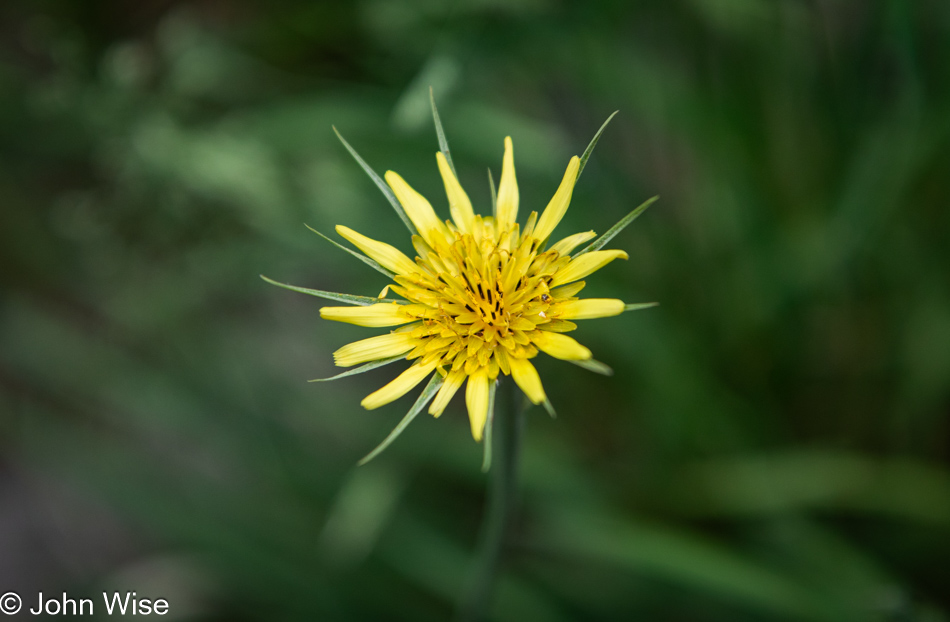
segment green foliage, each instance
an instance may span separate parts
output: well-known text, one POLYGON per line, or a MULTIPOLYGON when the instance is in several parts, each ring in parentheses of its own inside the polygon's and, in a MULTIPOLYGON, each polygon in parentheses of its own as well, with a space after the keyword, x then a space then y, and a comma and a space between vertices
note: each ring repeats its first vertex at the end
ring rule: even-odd
POLYGON ((513 137, 522 215, 545 207, 571 156, 590 144, 583 177, 555 237, 637 220, 609 243, 631 255, 591 278, 583 295, 661 302, 650 311, 579 323, 574 335, 604 363, 584 363, 607 377, 540 355, 534 360, 559 419, 528 410, 519 508, 491 613, 492 620, 917 621, 948 620, 945 561, 950 557, 950 277, 950 120, 950 11, 946 2, 779 2, 740 0, 557 2, 538 0, 452 2, 121 3, 12 0, 0 9, 5 34, 0 61, 0 440, 6 510, 0 571, 13 590, 89 596, 117 581, 141 595, 166 589, 175 615, 196 620, 446 620, 466 581, 485 499, 484 448, 472 441, 461 390, 439 420, 418 415, 383 456, 358 469, 355 465, 412 407, 422 387, 396 404, 367 413, 358 402, 394 376, 394 365, 365 370, 339 383, 304 382, 335 374, 331 352, 370 333, 319 318, 320 297, 362 305, 387 278, 304 231, 343 224, 412 253, 399 205, 374 170, 397 170, 447 218, 446 200, 433 155, 451 142, 453 164, 478 213, 490 214, 493 195, 484 170, 500 171, 504 135, 513 137), (314 288, 265 287, 259 273, 314 288), (445 129, 433 133, 431 84, 445 129), (659 209, 630 208, 654 194, 664 197, 659 209), (360 149, 340 148, 333 125, 360 149))

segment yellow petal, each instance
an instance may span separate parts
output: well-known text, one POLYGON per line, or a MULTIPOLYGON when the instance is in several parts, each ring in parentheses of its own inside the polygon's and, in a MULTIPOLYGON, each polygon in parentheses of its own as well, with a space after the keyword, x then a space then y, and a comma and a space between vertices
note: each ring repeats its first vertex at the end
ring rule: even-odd
POLYGON ((593 231, 587 231, 566 237, 550 247, 550 250, 557 251, 560 255, 564 255, 568 254, 572 251, 579 245, 594 238, 597 234, 593 231))
POLYGON ((581 299, 583 300, 569 301, 558 305, 558 317, 562 319, 591 319, 618 315, 624 311, 625 305, 623 301, 616 299, 581 299))
POLYGON ((497 215, 496 230, 499 234, 511 229, 517 218, 519 206, 519 193, 515 173, 512 142, 510 136, 505 138, 504 143, 505 147, 502 172, 497 194, 497 215))
POLYGON ((430 245, 434 246, 437 240, 444 240, 444 235, 448 233, 444 223, 438 219, 430 203, 420 194, 408 185, 403 178, 393 171, 386 171, 385 179, 403 207, 407 215, 422 236, 430 245))
POLYGON ((337 225, 336 230, 339 234, 385 268, 397 274, 405 275, 419 272, 418 266, 407 256, 391 245, 371 239, 345 226, 337 225))
POLYGON ((522 232, 522 240, 525 240, 534 233, 534 230, 537 223, 538 217, 538 213, 535 211, 531 211, 526 221, 524 228, 522 232))
POLYGON ((576 296, 586 285, 586 281, 576 281, 568 285, 563 286, 550 290, 550 295, 555 298, 560 299, 567 299, 576 296))
POLYGON ((436 156, 440 172, 444 183, 452 217, 461 232, 471 233, 474 221, 474 212, 469 198, 463 189, 449 166, 443 153, 439 151, 436 156))
POLYGON ((452 398, 464 382, 466 375, 461 371, 450 371, 446 377, 444 383, 438 392, 434 400, 429 409, 429 413, 436 417, 440 416, 452 398))
POLYGON ((534 404, 539 404, 545 401, 546 397, 538 374, 534 366, 527 359, 508 357, 512 375, 515 381, 522 390, 534 404))
POLYGON ((509 358, 503 348, 496 348, 494 351, 494 360, 498 363, 499 367, 504 374, 508 375, 510 372, 509 358))
POLYGON ((539 334, 533 337, 532 341, 540 350, 553 357, 564 360, 586 360, 591 358, 592 354, 590 350, 569 336, 558 333, 543 331, 539 331, 539 334))
POLYGON ((387 358, 406 353, 414 347, 416 340, 408 333, 393 333, 365 339, 345 345, 333 354, 336 365, 342 367, 347 367, 371 361, 387 358))
POLYGON ((565 214, 569 206, 579 166, 579 158, 575 156, 570 160, 561 183, 559 187, 538 221, 533 234, 538 240, 543 240, 550 236, 565 214))
POLYGON ((481 441, 487 417, 489 393, 489 381, 487 369, 482 367, 469 376, 466 391, 466 402, 473 438, 477 441, 481 441))
POLYGON ((543 326, 544 331, 549 332, 566 333, 575 330, 578 326, 574 323, 566 320, 554 319, 546 323, 543 326))
POLYGON ((583 254, 573 259, 555 274, 549 287, 554 287, 581 279, 598 270, 617 258, 628 259, 627 253, 621 250, 608 250, 606 251, 595 251, 583 254))
POLYGON ((354 324, 369 327, 380 327, 393 326, 410 323, 416 320, 402 310, 403 305, 392 303, 379 303, 367 306, 341 307, 324 307, 320 309, 320 315, 324 319, 354 324))
POLYGON ((369 410, 376 409, 401 397, 413 388, 435 369, 438 361, 434 361, 427 364, 414 364, 388 384, 363 399, 360 405, 369 410))

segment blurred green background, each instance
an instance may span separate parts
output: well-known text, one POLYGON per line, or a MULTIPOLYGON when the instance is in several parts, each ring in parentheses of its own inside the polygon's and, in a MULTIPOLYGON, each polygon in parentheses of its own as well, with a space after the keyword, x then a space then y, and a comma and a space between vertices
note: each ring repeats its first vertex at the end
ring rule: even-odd
POLYGON ((308 287, 375 296, 386 281, 306 230, 303 222, 328 233, 339 222, 410 251, 403 224, 332 134, 333 123, 378 172, 395 168, 447 217, 427 96, 433 86, 461 180, 481 212, 490 209, 486 167, 499 174, 504 135, 513 136, 524 213, 545 206, 572 154, 580 153, 608 114, 620 108, 584 173, 561 231, 605 230, 648 196, 663 198, 612 243, 631 254, 593 279, 589 293, 662 306, 582 325, 576 335, 618 373, 609 379, 548 359, 538 365, 560 418, 529 412, 520 506, 492 611, 493 621, 942 621, 950 608, 950 4, 943 0, 704 0, 580 2, 549 0, 390 1, 228 0, 6 0, 0 17, 0 591, 94 596, 111 586, 169 600, 174 620, 446 620, 468 574, 485 500, 480 448, 471 438, 460 398, 438 422, 423 416, 380 458, 362 469, 353 465, 402 418, 413 398, 367 413, 358 401, 394 374, 393 366, 326 385, 304 381, 333 374, 331 351, 371 332, 318 319, 321 300, 267 286, 257 274, 308 287))

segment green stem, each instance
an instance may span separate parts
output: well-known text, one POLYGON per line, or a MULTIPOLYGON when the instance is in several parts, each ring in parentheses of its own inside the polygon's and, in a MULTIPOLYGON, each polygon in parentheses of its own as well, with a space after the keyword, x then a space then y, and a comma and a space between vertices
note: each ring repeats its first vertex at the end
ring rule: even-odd
POLYGON ((496 403, 493 433, 494 453, 489 490, 488 503, 480 534, 480 550, 476 565, 461 599, 456 617, 457 622, 480 622, 485 619, 491 604, 491 598, 503 551, 506 534, 516 501, 517 487, 517 475, 524 424, 524 412, 513 381, 506 378, 499 386, 499 398, 496 403))

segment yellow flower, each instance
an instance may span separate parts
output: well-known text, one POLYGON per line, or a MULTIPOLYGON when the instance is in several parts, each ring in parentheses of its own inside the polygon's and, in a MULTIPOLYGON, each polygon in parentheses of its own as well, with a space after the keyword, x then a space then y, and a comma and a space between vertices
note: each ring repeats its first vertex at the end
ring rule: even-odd
POLYGON ((428 411, 437 418, 464 383, 472 436, 481 441, 489 407, 489 385, 501 375, 510 375, 534 405, 548 400, 532 360, 540 351, 559 359, 580 362, 591 358, 590 350, 565 334, 577 328, 573 321, 621 314, 627 306, 618 299, 577 299, 577 295, 585 286, 584 278, 627 253, 617 250, 596 250, 571 257, 570 250, 593 237, 592 231, 566 237, 545 250, 545 244, 568 209, 581 159, 572 157, 559 187, 541 215, 531 211, 522 230, 517 221, 519 202, 511 137, 506 139, 495 217, 477 215, 442 152, 436 156, 453 219, 441 221, 430 203, 395 172, 386 172, 385 179, 418 233, 411 238, 417 254, 414 260, 390 245, 365 237, 345 226, 337 226, 338 233, 395 276, 388 289, 409 304, 383 302, 363 307, 322 307, 322 318, 371 327, 400 326, 391 333, 348 344, 334 354, 337 366, 348 366, 403 355, 414 364, 392 381, 363 400, 366 409, 375 409, 402 397, 433 372, 445 378, 428 411))
POLYGON ((607 122, 603 125, 581 158, 571 157, 557 191, 540 214, 532 210, 523 227, 517 222, 520 205, 511 137, 505 138, 502 172, 492 216, 478 215, 456 176, 433 103, 441 150, 436 156, 452 219, 440 220, 431 204, 394 171, 385 173, 385 184, 341 137, 342 142, 389 199, 412 233, 414 259, 388 244, 368 238, 340 224, 335 230, 363 253, 347 250, 389 277, 392 281, 377 299, 305 289, 266 280, 283 287, 357 306, 330 306, 320 309, 322 318, 369 327, 396 327, 391 332, 348 344, 333 354, 338 367, 363 366, 326 380, 351 375, 405 358, 413 363, 396 378, 361 401, 366 409, 376 409, 400 398, 428 377, 430 382, 406 418, 364 462, 384 449, 430 401, 429 414, 439 417, 455 394, 465 385, 465 399, 473 437, 480 442, 490 421, 496 379, 510 375, 532 403, 542 404, 554 414, 532 360, 541 352, 607 374, 610 368, 593 360, 591 351, 566 334, 578 327, 573 321, 613 316, 628 310, 649 307, 654 303, 627 305, 619 299, 577 298, 585 286, 584 278, 618 258, 627 259, 625 251, 600 249, 657 198, 645 202, 593 243, 572 255, 573 250, 596 237, 593 231, 572 234, 551 244, 551 237, 569 207, 576 181, 607 122), (394 293, 399 299, 383 299, 387 292, 394 293))

